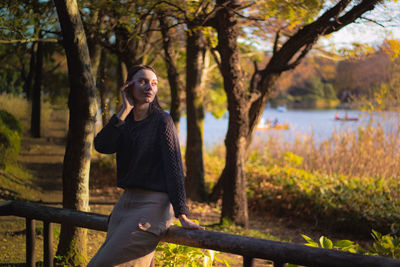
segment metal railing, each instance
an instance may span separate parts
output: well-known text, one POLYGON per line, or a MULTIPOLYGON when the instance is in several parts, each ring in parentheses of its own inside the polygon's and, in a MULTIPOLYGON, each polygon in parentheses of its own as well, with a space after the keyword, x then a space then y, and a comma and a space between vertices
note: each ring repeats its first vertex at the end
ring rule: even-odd
MULTIPOLYGON (((173 226, 169 228, 165 235, 163 236, 162 241, 182 245, 214 250, 243 256, 243 266, 252 266, 255 258, 263 259, 273 261, 275 267, 279 266, 283 266, 287 263, 297 264, 304 266, 335 266, 339 267, 348 266, 354 267, 359 266, 365 267, 370 266, 376 267, 381 266, 389 267, 394 266, 400 266, 400 260, 395 260, 390 258, 355 254, 347 252, 310 247, 303 245, 268 240, 205 230, 196 231, 184 229, 180 227, 173 226)), ((26 218, 26 244, 27 266, 35 266, 35 220, 39 220, 43 221, 44 233, 44 266, 53 266, 52 231, 52 223, 67 224, 90 229, 102 231, 107 231, 107 216, 94 213, 77 211, 39 205, 27 202, 9 201, 4 202, 0 202, 0 216, 17 216, 26 218)))

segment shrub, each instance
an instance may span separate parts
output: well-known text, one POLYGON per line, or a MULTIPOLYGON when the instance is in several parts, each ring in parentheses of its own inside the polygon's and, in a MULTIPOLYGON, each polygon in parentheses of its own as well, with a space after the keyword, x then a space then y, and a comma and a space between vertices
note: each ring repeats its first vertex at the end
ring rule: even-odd
POLYGON ((15 131, 20 135, 22 135, 23 131, 23 128, 21 122, 8 112, 4 110, 0 110, 0 125, 6 125, 10 130, 15 131))
MULTIPOLYGON (((162 266, 170 267, 177 266, 200 267, 211 267, 216 266, 217 261, 219 266, 223 265, 227 267, 230 266, 226 260, 218 258, 217 255, 220 253, 212 250, 206 250, 198 248, 164 242, 157 246, 155 258, 157 263, 162 263, 162 266)), ((182 226, 178 221, 177 226, 182 226)), ((194 222, 199 223, 198 220, 194 222)))
POLYGON ((264 167, 254 168, 248 173, 249 207, 256 212, 262 212, 266 210, 280 214, 285 214, 303 218, 307 220, 316 220, 320 223, 325 223, 330 226, 344 230, 362 232, 369 232, 373 228, 383 231, 393 230, 397 232, 400 228, 400 199, 398 193, 400 189, 400 184, 397 179, 389 179, 366 177, 359 177, 339 175, 327 175, 309 172, 302 169, 287 166, 280 167, 276 165, 269 168, 264 167))
POLYGON ((374 239, 374 242, 371 249, 370 250, 369 254, 382 256, 389 257, 396 259, 400 259, 400 236, 393 235, 387 234, 388 235, 383 235, 380 233, 374 230, 372 230, 372 235, 374 239))
POLYGON ((96 158, 91 161, 90 176, 90 188, 102 188, 110 186, 115 186, 117 182, 116 179, 116 170, 115 155, 102 155, 96 158))
MULTIPOLYGON (((305 245, 313 247, 321 247, 321 248, 338 250, 361 254, 378 256, 389 257, 395 259, 400 259, 400 237, 395 235, 389 235, 391 234, 384 235, 372 229, 372 236, 374 240, 373 245, 367 248, 368 249, 363 249, 360 245, 349 240, 340 240, 335 242, 324 236, 320 236, 319 243, 313 240, 309 237, 305 235, 301 235, 306 241, 305 245)), ((297 266, 296 264, 291 266, 297 266)))
POLYGON ((10 129, 3 124, 1 124, 0 127, 0 168, 4 168, 6 164, 6 163, 11 162, 15 160, 19 153, 20 147, 20 143, 21 141, 20 136, 17 132, 10 129))
POLYGON ((0 95, 0 107, 4 110, 6 110, 19 120, 23 121, 24 120, 28 119, 30 112, 30 104, 28 100, 21 95, 20 96, 16 96, 12 94, 2 93, 0 95))

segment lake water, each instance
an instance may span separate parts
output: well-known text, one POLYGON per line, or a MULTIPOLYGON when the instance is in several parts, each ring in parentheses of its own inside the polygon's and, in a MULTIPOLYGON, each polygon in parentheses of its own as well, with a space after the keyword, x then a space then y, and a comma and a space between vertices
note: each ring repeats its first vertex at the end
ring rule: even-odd
MULTIPOLYGON (((265 121, 277 119, 281 123, 289 123, 289 130, 278 130, 272 129, 256 131, 255 135, 261 138, 266 138, 279 135, 287 140, 294 140, 296 136, 314 134, 315 140, 324 140, 330 137, 335 132, 358 130, 361 126, 366 126, 372 120, 372 125, 376 125, 381 122, 386 132, 396 130, 399 126, 399 120, 395 112, 374 113, 372 114, 367 112, 352 110, 288 110, 284 112, 280 112, 275 109, 270 108, 265 110, 262 116, 265 121), (359 121, 339 121, 334 119, 337 113, 340 118, 345 117, 346 112, 349 118, 359 118, 359 121)), ((204 141, 206 149, 214 146, 223 144, 228 125, 228 119, 227 115, 220 119, 216 119, 210 114, 206 114, 204 126, 204 141)), ((186 117, 180 119, 179 136, 182 145, 186 144, 186 117)))

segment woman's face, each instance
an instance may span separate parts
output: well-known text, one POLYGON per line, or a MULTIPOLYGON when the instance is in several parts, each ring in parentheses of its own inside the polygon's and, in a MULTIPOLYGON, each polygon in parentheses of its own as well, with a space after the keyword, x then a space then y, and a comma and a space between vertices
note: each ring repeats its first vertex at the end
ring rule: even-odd
POLYGON ((158 82, 156 74, 152 71, 147 69, 143 69, 138 71, 132 78, 133 84, 130 88, 130 94, 133 98, 135 105, 139 105, 147 103, 151 103, 154 99, 158 91, 158 82))

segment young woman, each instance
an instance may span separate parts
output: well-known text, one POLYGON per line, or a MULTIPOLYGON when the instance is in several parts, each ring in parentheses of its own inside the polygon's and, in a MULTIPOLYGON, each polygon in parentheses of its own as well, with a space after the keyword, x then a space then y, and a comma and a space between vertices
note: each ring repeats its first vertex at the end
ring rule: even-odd
POLYGON ((99 152, 107 154, 116 153, 117 169, 117 186, 125 189, 113 210, 109 222, 106 240, 87 266, 150 266, 155 249, 163 234, 169 226, 173 215, 179 219, 183 227, 189 229, 201 229, 203 228, 187 218, 188 212, 184 187, 184 181, 179 142, 173 122, 170 116, 160 108, 156 96, 158 89, 158 80, 154 69, 146 65, 133 66, 129 71, 127 81, 121 89, 123 106, 119 113, 111 118, 109 122, 97 135, 94 140, 95 149, 99 152))

